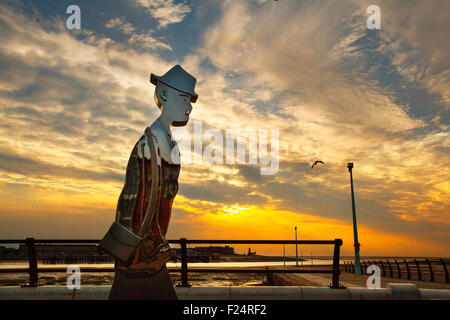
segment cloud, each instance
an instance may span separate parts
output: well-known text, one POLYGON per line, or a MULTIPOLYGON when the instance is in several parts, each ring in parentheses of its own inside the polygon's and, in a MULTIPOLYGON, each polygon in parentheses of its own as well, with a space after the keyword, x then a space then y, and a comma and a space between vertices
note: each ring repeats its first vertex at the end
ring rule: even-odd
POLYGON ((7 154, 0 152, 0 170, 10 173, 24 175, 22 176, 42 178, 52 176, 84 180, 106 181, 121 182, 124 178, 124 174, 115 172, 113 171, 105 170, 105 172, 101 172, 94 170, 80 169, 75 167, 50 164, 27 158, 19 155, 11 154, 7 154))
POLYGON ((158 39, 157 39, 152 36, 153 32, 151 31, 146 34, 133 34, 128 41, 130 45, 136 45, 142 48, 148 49, 152 49, 157 48, 166 49, 172 51, 172 50, 171 46, 162 42, 158 39))
MULTIPOLYGON (((413 129, 421 125, 420 121, 410 119, 403 109, 382 93, 373 81, 356 76, 353 70, 342 67, 338 47, 342 51, 349 47, 348 40, 362 36, 363 31, 360 27, 352 25, 351 18, 356 8, 346 1, 330 2, 309 2, 301 4, 296 2, 281 4, 274 6, 270 3, 256 8, 249 8, 245 3, 224 2, 224 15, 220 21, 206 32, 204 38, 205 44, 203 53, 217 66, 230 71, 252 73, 252 79, 269 89, 287 92, 283 105, 279 106, 281 112, 291 115, 298 119, 308 117, 309 120, 329 126, 327 122, 357 124, 394 132, 413 129), (349 23, 353 33, 348 35, 349 23), (321 37, 315 36, 319 30, 321 37), (327 21, 326 25, 320 22, 327 21)), ((355 64, 363 59, 356 55, 351 57, 355 64)))
POLYGON ((129 35, 128 43, 131 47, 139 49, 150 49, 148 50, 164 49, 172 51, 171 47, 160 39, 153 37, 154 30, 149 30, 145 33, 141 33, 137 32, 135 28, 129 23, 124 20, 124 18, 118 17, 110 19, 105 26, 108 28, 114 28, 119 30, 126 35, 129 35))
MULTIPOLYGON (((394 65, 403 76, 422 85, 431 91, 440 95, 447 108, 450 102, 450 94, 448 89, 450 85, 450 45, 448 41, 448 30, 450 26, 446 13, 450 10, 450 2, 443 0, 437 0, 430 4, 420 1, 414 0, 412 1, 381 1, 380 6, 382 17, 382 33, 386 40, 386 46, 381 49, 386 53, 393 56, 394 65)), ((358 2, 362 8, 367 7, 369 1, 358 2)))
POLYGON ((104 25, 108 28, 116 28, 123 32, 123 33, 128 35, 132 34, 135 30, 135 28, 129 23, 125 21, 124 20, 124 19, 120 17, 115 17, 117 18, 112 18, 104 25))
POLYGON ((160 28, 166 27, 171 24, 180 23, 184 18, 191 10, 189 6, 184 3, 179 3, 175 4, 173 0, 133 0, 136 4, 146 9, 149 14, 158 21, 160 28))

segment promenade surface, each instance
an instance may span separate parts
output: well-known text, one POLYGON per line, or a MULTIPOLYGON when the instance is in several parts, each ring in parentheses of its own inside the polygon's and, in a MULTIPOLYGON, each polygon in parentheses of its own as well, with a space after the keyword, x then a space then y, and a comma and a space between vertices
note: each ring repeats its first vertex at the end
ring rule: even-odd
MULTIPOLYGON (((287 286, 319 286, 326 287, 332 282, 332 274, 273 274, 273 285, 280 286, 280 285, 287 286)), ((450 284, 442 283, 435 283, 427 281, 422 281, 381 277, 381 287, 386 288, 389 283, 409 283, 416 284, 418 288, 429 289, 450 289, 450 284)), ((341 284, 349 288, 356 287, 367 287, 366 283, 369 275, 360 275, 343 272, 341 270, 340 279, 340 284, 341 284)), ((295 269, 296 267, 285 266, 287 267, 280 267, 281 268, 295 269)), ((298 267, 300 268, 307 269, 307 267, 298 267)), ((274 270, 274 267, 270 268, 274 270)))

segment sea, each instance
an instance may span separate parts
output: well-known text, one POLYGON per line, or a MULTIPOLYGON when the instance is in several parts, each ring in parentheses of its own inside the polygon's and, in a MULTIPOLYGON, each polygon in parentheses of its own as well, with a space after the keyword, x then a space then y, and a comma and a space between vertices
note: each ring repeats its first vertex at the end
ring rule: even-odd
MULTIPOLYGON (((196 286, 253 286, 264 285, 265 281, 265 274, 235 273, 189 273, 189 282, 196 286)), ((297 261, 279 261, 257 262, 254 261, 250 262, 188 262, 188 268, 244 268, 274 266, 295 266, 297 261)), ((94 272, 81 273, 81 282, 87 285, 107 285, 112 283, 115 274, 111 272, 100 273, 94 272)), ((39 281, 40 285, 65 285, 70 274, 59 272, 49 272, 41 271, 39 274, 39 281)), ((28 279, 28 273, 0 273, 0 286, 18 286, 26 283, 28 279)), ((16 260, 14 261, 0 261, 0 269, 17 268, 28 268, 28 260, 16 260)), ((305 259, 305 261, 298 261, 298 266, 332 265, 332 259, 305 259)), ((103 264, 76 264, 82 269, 83 267, 96 268, 111 268, 115 265, 111 263, 103 264)), ((44 270, 47 268, 66 268, 70 265, 64 264, 44 264, 38 261, 38 267, 44 270)), ((180 273, 171 273, 172 283, 177 284, 180 280, 180 273)), ((167 268, 181 268, 181 262, 171 262, 167 263, 167 268)))

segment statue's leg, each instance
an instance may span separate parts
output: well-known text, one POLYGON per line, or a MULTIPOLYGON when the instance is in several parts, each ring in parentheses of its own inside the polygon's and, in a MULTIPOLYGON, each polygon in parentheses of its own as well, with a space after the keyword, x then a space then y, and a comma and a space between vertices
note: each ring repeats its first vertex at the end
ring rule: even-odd
POLYGON ((149 276, 138 276, 134 275, 131 277, 126 273, 116 268, 114 281, 111 290, 109 298, 111 300, 176 300, 177 298, 169 273, 165 265, 157 274, 149 276))

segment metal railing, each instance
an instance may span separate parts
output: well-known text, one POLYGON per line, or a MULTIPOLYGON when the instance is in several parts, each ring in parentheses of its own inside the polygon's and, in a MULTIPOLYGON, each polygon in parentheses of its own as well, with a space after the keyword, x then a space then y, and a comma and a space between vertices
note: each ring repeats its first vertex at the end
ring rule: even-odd
MULTIPOLYGON (((340 249, 343 243, 341 239, 329 240, 229 240, 190 240, 182 237, 178 240, 168 240, 169 243, 175 244, 179 244, 181 248, 181 268, 168 268, 169 272, 181 272, 181 283, 177 286, 186 287, 190 286, 188 276, 189 273, 264 273, 270 276, 274 273, 309 273, 332 274, 331 288, 345 288, 339 283, 340 267, 340 249), (282 269, 228 268, 188 268, 187 244, 287 244, 310 245, 334 245, 332 269, 322 269, 318 268, 308 269, 282 269)), ((0 244, 26 244, 28 252, 29 268, 0 268, 0 273, 29 273, 29 282, 27 286, 39 286, 39 272, 66 273, 67 269, 62 267, 48 268, 38 268, 36 250, 35 244, 98 244, 101 240, 83 240, 77 239, 73 240, 65 239, 61 240, 49 239, 39 239, 29 238, 17 240, 0 240, 0 244)), ((114 272, 114 268, 84 267, 80 269, 82 273, 89 272, 114 272)))
MULTIPOLYGON (((387 277, 401 279, 415 280, 424 281, 437 282, 450 283, 449 274, 447 266, 449 262, 442 258, 436 259, 431 259, 425 258, 422 260, 413 259, 409 261, 405 259, 398 261, 398 259, 382 260, 374 260, 362 261, 360 265, 361 267, 361 273, 364 274, 368 266, 373 265, 379 266, 383 277, 387 277)), ((356 271, 356 267, 354 263, 350 261, 351 262, 344 262, 344 272, 355 273, 356 271)))

